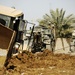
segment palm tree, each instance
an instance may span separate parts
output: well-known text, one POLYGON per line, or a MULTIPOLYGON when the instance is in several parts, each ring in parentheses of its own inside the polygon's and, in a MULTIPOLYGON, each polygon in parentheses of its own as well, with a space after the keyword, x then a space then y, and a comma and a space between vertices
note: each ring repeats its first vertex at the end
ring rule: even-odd
MULTIPOLYGON (((55 30, 56 38, 61 37, 61 41, 63 37, 70 37, 73 29, 71 26, 72 22, 73 23, 75 19, 73 16, 73 14, 71 14, 65 17, 65 12, 67 12, 62 9, 60 11, 58 8, 54 11, 55 10, 50 10, 50 15, 46 14, 44 15, 42 20, 39 21, 39 25, 43 25, 47 27, 50 26, 51 28, 52 23, 55 27, 55 30)), ((63 46, 63 41, 62 40, 62 44, 63 46)), ((63 47, 63 48, 64 48, 65 47, 63 47)))

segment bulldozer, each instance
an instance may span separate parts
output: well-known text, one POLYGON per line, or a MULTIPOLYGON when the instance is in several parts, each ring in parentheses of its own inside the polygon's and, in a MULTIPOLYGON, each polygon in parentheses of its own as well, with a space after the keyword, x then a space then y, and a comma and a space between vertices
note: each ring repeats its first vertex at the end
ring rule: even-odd
MULTIPOLYGON (((0 67, 6 66, 8 61, 8 58, 9 60, 12 55, 12 53, 18 52, 16 51, 19 49, 20 45, 24 46, 23 45, 24 42, 23 37, 26 26, 25 28, 25 24, 24 15, 22 11, 15 9, 11 7, 8 7, 0 5, 0 67)), ((22 48, 23 50, 23 47, 22 48)))
POLYGON ((25 36, 27 31, 26 28, 28 23, 33 25, 32 29, 29 31, 31 31, 30 35, 27 40, 28 41, 26 50, 29 50, 30 43, 31 45, 31 52, 36 53, 34 52, 39 52, 40 50, 40 52, 46 48, 46 43, 44 43, 42 36, 41 31, 39 32, 38 30, 38 32, 34 30, 35 28, 35 24, 33 23, 31 23, 26 20, 24 20, 24 16, 23 12, 14 8, 10 7, 8 7, 0 5, 0 67, 4 67, 4 66, 6 67, 8 63, 9 60, 13 54, 18 53, 18 51, 21 45, 22 47, 22 51, 23 49, 25 39, 23 38, 24 34, 25 36))
POLYGON ((40 52, 41 52, 46 49, 46 43, 44 43, 41 30, 38 29, 40 28, 37 28, 38 30, 35 29, 36 27, 34 23, 29 23, 33 25, 33 26, 30 33, 29 32, 30 35, 28 39, 27 49, 25 49, 33 53, 40 52))

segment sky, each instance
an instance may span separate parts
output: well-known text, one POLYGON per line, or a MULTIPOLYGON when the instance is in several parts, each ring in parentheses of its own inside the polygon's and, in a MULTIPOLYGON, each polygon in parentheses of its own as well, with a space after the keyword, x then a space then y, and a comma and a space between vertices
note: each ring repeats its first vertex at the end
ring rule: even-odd
POLYGON ((65 10, 66 11, 66 15, 73 14, 75 15, 75 0, 0 0, 0 5, 9 6, 10 7, 14 7, 19 10, 23 11, 24 15, 24 19, 25 19, 31 22, 37 22, 37 20, 42 18, 44 14, 47 14, 45 13, 49 14, 50 10, 51 9, 55 10, 57 8, 61 9, 62 7, 64 11, 65 10))

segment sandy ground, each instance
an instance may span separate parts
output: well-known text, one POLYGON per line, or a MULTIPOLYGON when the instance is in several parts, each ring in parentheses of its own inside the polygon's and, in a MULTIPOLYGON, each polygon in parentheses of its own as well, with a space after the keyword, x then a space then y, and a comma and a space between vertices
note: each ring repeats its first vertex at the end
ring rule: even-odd
MULTIPOLYGON (((22 52, 24 53, 20 53, 16 56, 13 56, 8 60, 7 67, 0 68, 0 75, 74 75, 75 73, 75 52, 71 53, 73 52, 70 52, 69 48, 68 48, 64 50, 61 49, 60 40, 58 40, 58 44, 55 51, 53 52, 55 53, 51 52, 52 51, 48 48, 51 46, 48 47, 47 45, 48 49, 49 50, 44 50, 43 52, 39 52, 35 53, 36 54, 26 51, 22 52), (59 48, 58 50, 56 49, 59 48)), ((26 50, 27 46, 26 48, 26 44, 25 43, 24 50, 26 50)), ((65 45, 65 47, 68 46, 66 42, 65 45)), ((2 54, 0 51, 0 54, 4 55, 6 54, 2 54)), ((63 41, 65 42, 65 40, 63 41)))
POLYGON ((8 62, 8 64, 6 68, 4 67, 0 69, 0 75, 74 75, 75 73, 75 56, 72 56, 68 54, 55 54, 53 53, 49 50, 45 50, 42 52, 38 52, 34 54, 30 52, 28 52, 26 51, 18 55, 11 58, 8 62))

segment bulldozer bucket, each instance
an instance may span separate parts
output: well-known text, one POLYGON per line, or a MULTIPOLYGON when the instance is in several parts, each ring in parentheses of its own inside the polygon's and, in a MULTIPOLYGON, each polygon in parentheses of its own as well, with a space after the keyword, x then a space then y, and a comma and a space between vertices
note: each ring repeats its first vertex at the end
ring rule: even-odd
POLYGON ((3 67, 6 61, 7 60, 11 57, 13 44, 15 39, 16 34, 15 31, 11 30, 13 29, 8 28, 1 24, 0 25, 0 67, 3 67))

